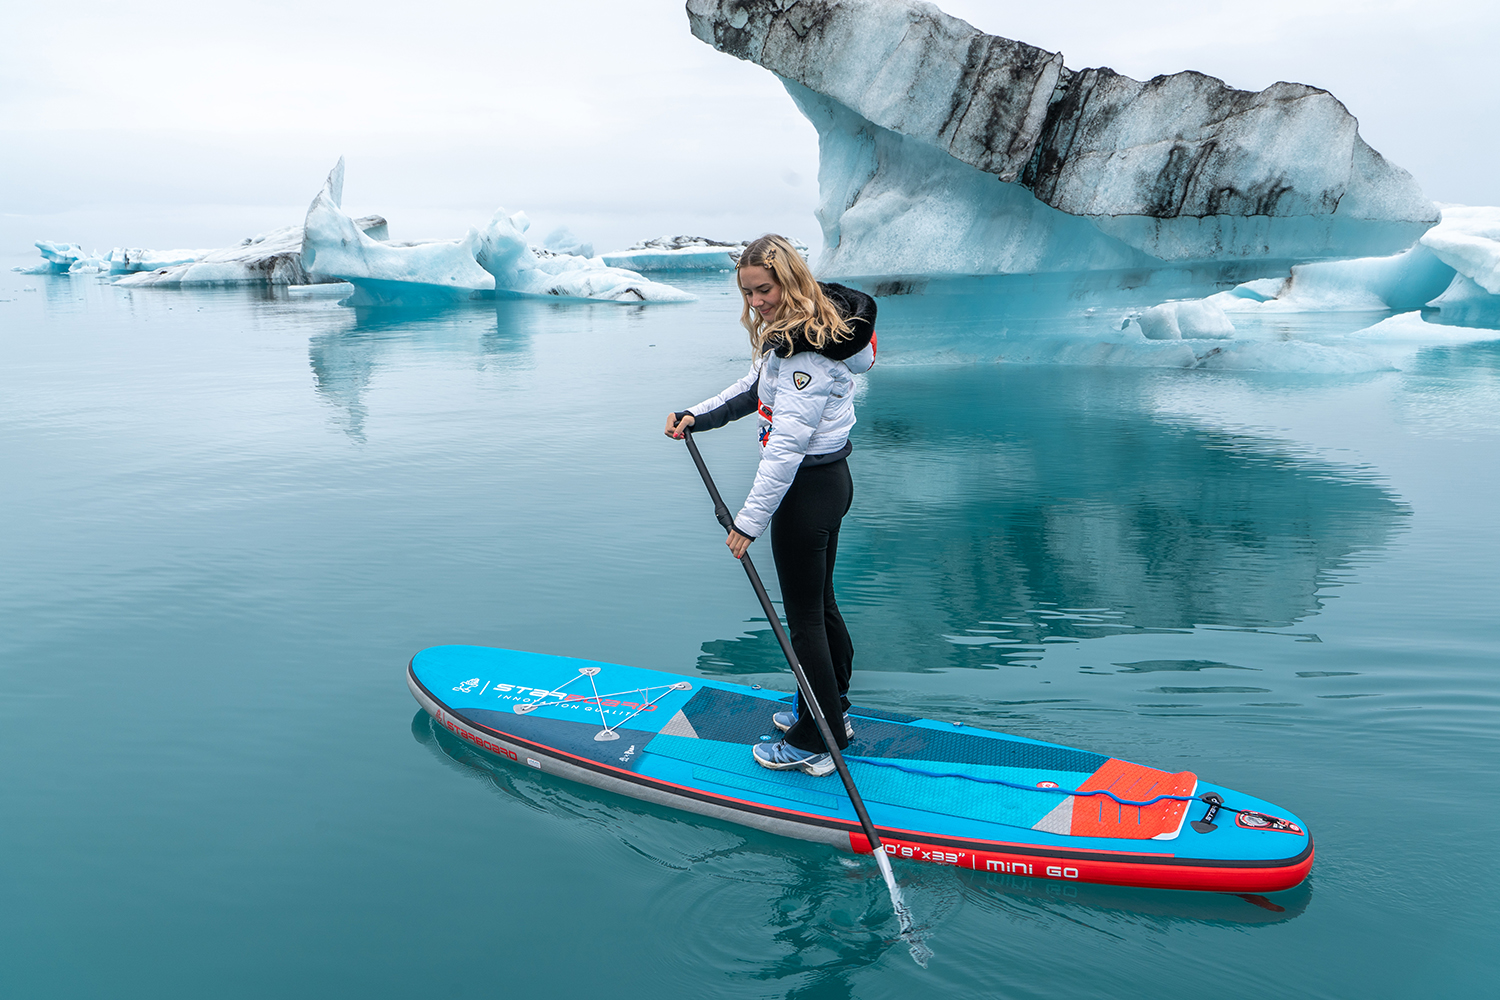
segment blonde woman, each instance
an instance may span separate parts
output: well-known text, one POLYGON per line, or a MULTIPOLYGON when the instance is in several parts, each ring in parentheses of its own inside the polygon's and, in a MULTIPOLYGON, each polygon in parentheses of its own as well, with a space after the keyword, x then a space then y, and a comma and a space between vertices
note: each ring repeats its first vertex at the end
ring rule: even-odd
MULTIPOLYGON (((866 371, 874 364, 876 304, 867 294, 840 285, 817 283, 801 256, 784 237, 769 234, 752 242, 740 257, 735 277, 743 299, 741 322, 749 333, 753 356, 748 374, 718 395, 667 418, 666 435, 681 439, 684 427, 700 433, 756 412, 762 453, 753 486, 726 541, 736 559, 768 528, 792 645, 805 670, 814 693, 842 750, 853 733, 846 714, 854 648, 834 597, 833 575, 840 524, 852 501, 852 481, 846 459, 852 449, 848 434, 855 423, 852 374, 866 371)), ((818 777, 833 772, 834 766, 811 713, 776 712, 772 722, 786 734, 781 741, 753 746, 755 761, 770 769, 798 769, 818 777)))

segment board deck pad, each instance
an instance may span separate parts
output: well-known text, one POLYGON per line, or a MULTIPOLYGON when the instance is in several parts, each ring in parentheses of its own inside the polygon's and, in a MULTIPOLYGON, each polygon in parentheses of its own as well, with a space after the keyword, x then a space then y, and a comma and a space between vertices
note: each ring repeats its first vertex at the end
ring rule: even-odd
MULTIPOLYGON (((1193 771, 1170 772, 1100 754, 992 731, 855 706, 849 712, 855 732, 844 757, 883 841, 960 845, 964 850, 922 850, 920 855, 978 867, 981 853, 1029 851, 1059 857, 1111 858, 1120 871, 1152 865, 1300 869, 1311 864, 1311 841, 1300 821, 1269 803, 1201 782, 1193 771), (1248 829, 1228 815, 1204 833, 1188 822, 1206 816, 1210 803, 1193 797, 1208 791, 1226 799, 1226 807, 1285 817, 1298 831, 1248 829)), ((855 849, 865 842, 840 779, 760 768, 749 751, 753 745, 781 738, 770 715, 788 707, 789 694, 613 664, 482 647, 446 646, 419 652, 408 670, 413 693, 439 722, 485 750, 629 794, 668 800, 698 812, 742 814, 746 823, 829 841, 841 830, 855 849)), ((1130 882, 1101 861, 1087 869, 1103 881, 1130 882)), ((1081 878, 1084 868, 1043 864, 1071 874, 1081 878)), ((1138 884, 1177 884, 1161 874, 1138 884)))

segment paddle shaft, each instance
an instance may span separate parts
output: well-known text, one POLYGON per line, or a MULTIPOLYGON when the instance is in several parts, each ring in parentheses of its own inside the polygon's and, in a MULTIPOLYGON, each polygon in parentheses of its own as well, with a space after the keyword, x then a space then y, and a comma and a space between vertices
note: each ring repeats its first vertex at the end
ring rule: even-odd
MULTIPOLYGON (((884 861, 882 843, 875 830, 850 772, 830 728, 829 722, 815 696, 804 670, 793 649, 789 637, 747 552, 740 561, 758 598, 799 686, 802 705, 810 710, 842 781, 872 849, 884 861)), ((684 440, 714 504, 715 517, 727 532, 735 529, 733 519, 693 439, 691 429, 683 428, 684 440)))

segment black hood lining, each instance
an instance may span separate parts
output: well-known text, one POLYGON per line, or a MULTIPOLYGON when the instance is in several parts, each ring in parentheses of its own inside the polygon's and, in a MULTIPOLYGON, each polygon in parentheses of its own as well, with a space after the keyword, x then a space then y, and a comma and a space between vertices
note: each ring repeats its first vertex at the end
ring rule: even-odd
POLYGON ((827 342, 822 348, 815 348, 805 338, 802 327, 795 328, 789 335, 768 346, 782 358, 805 352, 817 353, 836 361, 844 361, 858 354, 868 346, 874 336, 877 308, 874 298, 862 292, 839 284, 819 282, 820 287, 850 326, 852 336, 844 340, 827 342))

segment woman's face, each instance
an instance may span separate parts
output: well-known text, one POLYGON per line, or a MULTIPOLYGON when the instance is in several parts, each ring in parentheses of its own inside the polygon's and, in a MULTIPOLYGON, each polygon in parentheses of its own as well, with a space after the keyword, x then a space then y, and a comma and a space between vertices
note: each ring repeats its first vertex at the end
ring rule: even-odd
POLYGON ((773 320, 782 300, 782 290, 769 269, 762 266, 748 265, 738 270, 738 280, 742 293, 751 309, 755 310, 768 323, 773 320))

